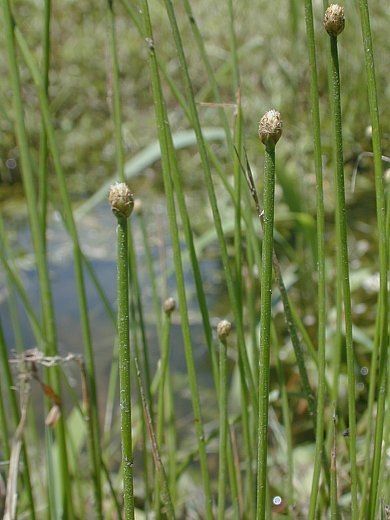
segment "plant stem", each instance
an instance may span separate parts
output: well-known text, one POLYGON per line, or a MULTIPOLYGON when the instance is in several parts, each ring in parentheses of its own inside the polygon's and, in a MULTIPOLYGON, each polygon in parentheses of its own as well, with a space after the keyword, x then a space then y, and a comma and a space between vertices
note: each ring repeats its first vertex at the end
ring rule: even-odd
MULTIPOLYGON (((367 0, 359 0, 359 4, 365 61, 369 105, 372 130, 372 144, 374 161, 377 221, 379 236, 379 260, 380 282, 378 305, 379 307, 377 313, 379 317, 378 324, 379 328, 372 355, 372 361, 379 356, 379 387, 375 433, 373 461, 371 475, 371 484, 369 504, 369 518, 375 518, 381 457, 385 408, 386 380, 387 376, 388 336, 388 243, 386 235, 386 204, 383 178, 380 123, 379 116, 373 46, 370 23, 368 4, 367 0)), ((372 411, 372 405, 369 409, 367 438, 371 437, 372 411)), ((366 493, 363 493, 360 519, 364 517, 366 506, 366 493)), ((370 383, 375 389, 376 377, 376 372, 371 371, 371 379, 370 383)), ((369 461, 369 445, 367 441, 366 460, 369 461)), ((364 482, 368 481, 367 477, 364 482)))
MULTIPOLYGON (((37 267, 42 305, 44 326, 46 341, 46 354, 51 355, 57 354, 55 322, 52 297, 44 242, 43 241, 35 190, 35 181, 32 169, 27 135, 24 120, 22 94, 15 45, 14 25, 9 0, 2 0, 4 15, 4 26, 6 35, 10 78, 13 94, 14 123, 20 155, 23 180, 27 202, 30 225, 37 267)), ((64 418, 60 417, 57 428, 60 458, 60 469, 61 507, 65 515, 72 516, 71 486, 69 476, 64 423, 64 418)), ((60 387, 58 370, 54 369, 52 379, 52 384, 55 392, 60 395, 60 387)), ((31 501, 30 506, 32 517, 35 517, 33 504, 31 501)), ((49 486, 53 485, 50 479, 49 486)))
POLYGON ((161 495, 165 508, 164 514, 168 520, 174 520, 175 516, 170 494, 168 482, 163 464, 162 463, 155 434, 154 431, 148 403, 145 396, 144 385, 143 386, 137 355, 135 355, 134 358, 135 367, 141 400, 145 417, 145 421, 150 439, 157 474, 161 485, 162 491, 161 495))
POLYGON ((171 0, 164 0, 164 2, 169 19, 183 75, 183 81, 191 116, 191 120, 197 139, 204 175, 207 190, 219 243, 221 256, 229 294, 229 298, 233 309, 238 338, 239 362, 241 369, 245 375, 245 383, 250 390, 249 397, 257 405, 257 394, 254 385, 253 375, 249 363, 248 356, 245 345, 245 339, 242 321, 240 315, 241 310, 239 306, 228 257, 226 242, 223 231, 221 218, 218 206, 212 178, 211 169, 207 154, 207 150, 203 136, 193 90, 186 59, 178 26, 173 5, 171 0))
MULTIPOLYGON (((163 320, 163 324, 161 346, 160 375, 158 390, 157 420, 156 435, 157 445, 161 448, 163 444, 164 436, 165 403, 166 390, 170 381, 166 381, 169 373, 170 332, 171 322, 170 313, 165 313, 163 320)), ((158 475, 156 475, 155 490, 155 513, 158 514, 160 506, 160 491, 159 484, 160 479, 158 475)))
POLYGON ((295 504, 294 495, 294 472, 293 449, 291 423, 291 415, 288 395, 283 366, 280 355, 280 349, 278 343, 278 339, 274 322, 271 325, 271 333, 272 341, 277 350, 276 355, 276 362, 277 374, 279 383, 282 409, 283 423, 285 431, 286 443, 287 474, 288 504, 288 512, 291 513, 294 509, 295 504))
MULTIPOLYGON (((46 223, 47 211, 48 189, 48 153, 47 138, 44 123, 42 122, 40 138, 39 161, 39 170, 38 174, 39 182, 39 197, 40 213, 42 233, 42 239, 46 244, 46 223)), ((50 38, 51 4, 51 0, 45 0, 44 5, 44 11, 43 44, 42 55, 43 53, 42 68, 42 78, 44 89, 48 97, 49 81, 50 53, 50 38)))
POLYGON ((357 518, 358 509, 357 500, 357 489, 358 481, 356 457, 356 425, 355 390, 354 353, 352 331, 352 318, 348 254, 346 211, 344 177, 341 104, 340 93, 340 82, 337 40, 337 36, 329 35, 331 52, 331 72, 332 79, 330 87, 331 104, 336 160, 334 179, 335 187, 336 209, 339 231, 337 247, 340 251, 341 271, 338 275, 342 280, 346 346, 347 360, 348 386, 349 442, 351 482, 351 497, 352 519, 357 518))
POLYGON ((336 417, 337 416, 333 415, 332 422, 332 439, 331 462, 330 475, 331 479, 330 492, 330 516, 331 520, 338 520, 339 518, 338 502, 337 489, 337 458, 336 431, 336 417))
POLYGON ((264 229, 262 253, 261 292, 260 325, 259 375, 259 382, 258 399, 259 405, 258 446, 257 493, 257 499, 256 520, 265 520, 266 516, 267 476, 268 417, 270 369, 269 365, 270 359, 270 331, 271 321, 272 271, 273 239, 274 213, 275 165, 275 145, 269 142, 265 148, 264 179, 263 207, 264 211, 264 229))
POLYGON ((24 59, 29 69, 38 91, 40 106, 45 126, 48 143, 52 157, 59 185, 60 196, 64 207, 63 219, 72 241, 76 286, 80 315, 81 326, 91 399, 93 404, 91 408, 92 414, 91 419, 93 430, 93 443, 89 447, 94 486, 95 502, 98 518, 102 517, 102 508, 99 449, 100 441, 98 411, 94 357, 88 310, 88 306, 83 267, 83 257, 79 243, 78 234, 73 214, 65 176, 62 166, 53 125, 50 115, 50 109, 46 93, 36 63, 20 30, 16 27, 15 34, 24 59))
POLYGON ((122 460, 124 505, 124 514, 126 520, 134 519, 133 469, 132 429, 131 410, 130 350, 129 337, 129 288, 128 265, 128 236, 127 219, 121 217, 117 217, 118 222, 117 233, 118 254, 117 275, 118 307, 117 321, 119 345, 120 412, 121 416, 122 460))
POLYGON ((198 448, 205 499, 206 518, 211 520, 212 516, 211 488, 207 462, 206 444, 203 427, 198 386, 191 339, 183 268, 181 256, 181 249, 176 218, 176 210, 174 201, 170 171, 171 166, 170 161, 169 137, 170 131, 161 86, 154 44, 148 5, 147 0, 142 0, 142 10, 146 40, 148 46, 153 94, 155 103, 156 117, 160 145, 162 153, 162 167, 164 184, 167 201, 167 207, 177 284, 178 295, 186 361, 195 423, 195 430, 198 444, 198 448))
POLYGON ((227 474, 227 438, 228 428, 227 405, 227 342, 225 338, 219 341, 220 350, 219 348, 219 459, 218 482, 218 512, 217 516, 218 520, 223 520, 225 516, 226 484, 227 474))
POLYGON ((311 0, 305 0, 305 14, 308 52, 309 56, 310 76, 310 94, 313 140, 315 169, 316 177, 317 237, 318 303, 318 382, 317 399, 316 430, 315 434, 316 440, 315 457, 309 511, 309 518, 313 520, 315 516, 316 507, 323 456, 324 434, 325 406, 326 383, 325 376, 326 363, 325 358, 326 330, 326 284, 325 261, 325 224, 323 192, 323 185, 321 139, 318 85, 314 28, 312 2, 311 0))

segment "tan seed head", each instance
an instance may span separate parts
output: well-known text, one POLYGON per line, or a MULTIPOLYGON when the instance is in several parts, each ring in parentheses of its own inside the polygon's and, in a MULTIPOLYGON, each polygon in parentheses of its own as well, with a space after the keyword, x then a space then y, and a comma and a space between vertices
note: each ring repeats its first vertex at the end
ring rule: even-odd
POLYGON ((265 145, 270 144, 276 145, 282 134, 282 123, 281 116, 279 112, 275 110, 270 110, 264 114, 259 123, 259 127, 258 131, 260 139, 265 145))
POLYGON ((117 217, 128 218, 133 210, 134 204, 134 197, 132 192, 128 187, 126 183, 115 183, 110 187, 109 196, 108 198, 113 212, 117 217))
POLYGON ((164 311, 167 315, 169 315, 175 310, 176 306, 176 301, 173 299, 175 298, 170 297, 164 301, 163 307, 164 311))
POLYGON ((228 321, 227 320, 223 320, 219 322, 217 326, 217 330, 218 338, 222 341, 226 340, 230 333, 232 328, 232 324, 228 321))
POLYGON ((337 4, 331 4, 327 9, 324 16, 324 26, 329 35, 336 37, 342 32, 345 26, 344 8, 337 4))

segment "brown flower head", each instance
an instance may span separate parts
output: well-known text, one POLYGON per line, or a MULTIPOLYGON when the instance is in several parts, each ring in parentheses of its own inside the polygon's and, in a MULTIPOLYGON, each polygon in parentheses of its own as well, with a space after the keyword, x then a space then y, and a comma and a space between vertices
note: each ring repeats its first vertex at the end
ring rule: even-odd
POLYGON ((113 212, 117 217, 128 218, 133 210, 134 204, 134 197, 132 192, 128 187, 126 183, 115 183, 110 187, 109 196, 108 198, 113 212))
POLYGON ((345 26, 344 8, 337 4, 331 4, 327 9, 324 16, 324 26, 329 35, 336 37, 342 32, 345 26))
POLYGON ((217 330, 218 338, 222 341, 226 340, 230 333, 232 328, 232 324, 228 321, 227 320, 223 320, 219 322, 217 326, 217 330))
POLYGON ((279 112, 275 110, 270 110, 264 114, 259 123, 259 127, 258 131, 260 139, 265 145, 270 144, 276 145, 281 136, 282 132, 282 122, 281 117, 279 112))
POLYGON ((164 301, 163 307, 164 311, 167 315, 169 315, 175 310, 176 306, 176 301, 173 299, 175 298, 170 297, 164 301))

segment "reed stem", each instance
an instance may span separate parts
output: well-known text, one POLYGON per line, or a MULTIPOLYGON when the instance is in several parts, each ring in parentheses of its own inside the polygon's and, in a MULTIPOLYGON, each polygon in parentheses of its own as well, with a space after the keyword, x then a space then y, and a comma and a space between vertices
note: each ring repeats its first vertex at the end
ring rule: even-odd
POLYGON ((134 520, 133 459, 132 434, 131 401, 130 350, 129 319, 129 288, 128 243, 128 221, 133 205, 133 197, 126 184, 120 183, 111 187, 109 199, 112 209, 117 219, 117 291, 118 299, 117 324, 119 347, 119 366, 120 400, 121 429, 122 451, 123 491, 124 501, 124 515, 126 520, 134 520))
MULTIPOLYGON (((375 388, 377 377, 374 360, 378 359, 379 365, 379 380, 377 417, 375 425, 374 450, 371 474, 371 483, 369 503, 369 518, 375 518, 381 458, 385 407, 386 382, 388 366, 387 360, 388 352, 388 243, 386 235, 386 202, 383 177, 380 122, 379 115, 373 45, 371 30, 368 4, 367 0, 359 0, 359 5, 364 52, 369 106, 372 130, 372 144, 374 159, 376 206, 379 241, 379 263, 380 283, 378 303, 378 331, 376 335, 372 357, 372 365, 370 387, 375 388)), ((369 454, 372 423, 373 399, 369 399, 367 438, 365 455, 364 482, 364 487, 361 504, 360 519, 364 518, 367 503, 366 486, 368 479, 366 468, 370 459, 369 454)))
POLYGON ((323 194, 323 185, 321 139, 317 69, 312 0, 305 0, 305 14, 308 54, 309 54, 310 79, 310 98, 313 139, 314 159, 316 178, 317 237, 317 258, 318 286, 317 290, 318 298, 318 349, 317 353, 318 367, 318 379, 316 425, 315 432, 316 444, 313 475, 309 511, 309 518, 313 520, 315 515, 323 455, 324 435, 325 407, 326 382, 325 375, 326 364, 325 357, 326 327, 326 284, 325 261, 325 216, 323 194))
POLYGON ((207 464, 206 442, 204 434, 196 372, 194 360, 190 330, 181 251, 172 186, 170 154, 169 126, 161 86, 156 56, 148 5, 147 0, 142 0, 142 9, 146 40, 149 52, 149 60, 151 71, 151 76, 160 146, 162 151, 162 166, 164 185, 167 201, 168 217, 172 242, 174 262, 177 282, 177 287, 186 361, 188 374, 189 384, 192 401, 202 478, 205 496, 206 519, 212 519, 212 504, 210 480, 207 464))
MULTIPOLYGON (((37 200, 35 190, 35 182, 30 155, 28 139, 24 119, 23 103, 21 91, 21 85, 16 52, 14 26, 9 0, 2 0, 4 15, 4 24, 6 39, 10 80, 13 96, 14 125, 19 149, 22 173, 28 209, 29 219, 38 275, 43 315, 43 327, 46 339, 45 350, 48 355, 53 355, 57 354, 55 320, 45 247, 42 237, 37 200)), ((58 437, 60 465, 60 484, 61 494, 59 507, 65 515, 72 516, 71 486, 69 476, 64 422, 64 418, 60 417, 56 430, 58 437)), ((60 396, 60 386, 58 369, 54 369, 49 382, 56 393, 60 396)), ((31 517, 35 518, 34 507, 32 500, 30 500, 31 517)), ((53 485, 53 480, 49 479, 49 487, 53 485)), ((51 456, 49 447, 47 455, 51 456)))
POLYGON ((270 359, 270 334, 271 312, 272 277, 273 230, 274 214, 275 163, 275 145, 267 145, 265 150, 263 206, 264 210, 264 229, 262 255, 261 290, 260 328, 259 374, 259 415, 258 438, 258 460, 257 483, 257 506, 256 519, 265 520, 266 516, 267 460, 268 432, 268 411, 270 371, 269 365, 270 359))
POLYGON ((227 388, 227 339, 231 330, 231 323, 225 320, 218 323, 217 331, 219 340, 219 459, 218 482, 218 511, 217 516, 218 520, 223 520, 225 516, 226 486, 227 474, 227 451, 228 429, 228 411, 227 388))
POLYGON ((272 308, 272 275, 274 215, 275 169, 275 146, 281 134, 281 127, 280 114, 273 110, 266 113, 260 121, 259 130, 260 139, 265 145, 263 204, 264 219, 262 251, 261 290, 260 313, 260 347, 259 351, 258 426, 258 456, 257 479, 257 497, 256 520, 265 520, 267 509, 266 505, 267 491, 268 414, 269 398, 270 370, 270 355, 272 308))
MULTIPOLYGON (((329 32, 331 59, 331 75, 330 92, 334 142, 336 162, 334 172, 335 193, 338 230, 338 242, 337 247, 340 252, 341 270, 337 274, 342 284, 347 362, 348 388, 349 439, 350 468, 351 476, 351 499, 352 519, 357 518, 358 511, 357 494, 358 478, 356 456, 356 434, 355 382, 354 353, 352 331, 352 320, 351 297, 349 275, 346 210, 344 178, 343 144, 342 137, 342 121, 340 87, 340 81, 337 36, 340 32, 334 31, 329 32)), ((328 11, 334 6, 329 6, 328 11)))

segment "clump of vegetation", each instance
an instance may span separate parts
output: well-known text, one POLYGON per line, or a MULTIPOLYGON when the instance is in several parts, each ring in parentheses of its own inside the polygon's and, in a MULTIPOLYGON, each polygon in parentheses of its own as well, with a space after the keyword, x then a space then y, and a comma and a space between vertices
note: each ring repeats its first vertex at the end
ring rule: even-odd
MULTIPOLYGON (((3 40, 8 53, 0 88, 5 94, 1 122, 3 161, 0 171, 2 184, 22 186, 31 245, 26 246, 38 290, 28 285, 11 206, 5 201, 0 222, 0 251, 2 292, 0 334, 0 388, 1 508, 6 518, 257 518, 351 518, 355 520, 386 518, 390 506, 389 469, 385 458, 389 449, 389 267, 390 199, 383 166, 387 159, 380 118, 387 94, 382 87, 387 68, 375 65, 371 26, 375 27, 375 46, 382 51, 384 7, 372 5, 372 26, 366 0, 359 0, 358 8, 295 2, 276 19, 272 3, 265 4, 260 19, 246 19, 231 0, 215 3, 216 20, 207 3, 175 5, 169 0, 156 4, 141 0, 137 7, 127 0, 110 1, 92 10, 82 1, 75 7, 3 1, 3 40), (77 323, 67 329, 81 328, 76 341, 62 346, 62 292, 55 288, 53 240, 55 220, 71 246, 77 323), (94 233, 95 247, 103 236, 106 221, 112 259, 108 271, 117 270, 117 286, 101 277, 86 236, 94 233), (265 150, 260 159, 254 119, 269 106, 277 106, 283 115, 283 140, 281 114, 271 109, 260 119, 258 133, 265 150), (116 235, 105 203, 99 225, 92 220, 107 197, 117 223, 116 235), (360 72, 360 52, 365 56, 366 82, 360 72), (350 192, 348 174, 353 172, 357 190, 350 192), (63 12, 71 13, 73 26, 70 32, 63 12), (99 320, 109 332, 100 339, 99 320), (84 22, 87 36, 76 32, 84 22), (32 24, 23 22, 29 12, 32 24)), ((69 273, 61 257, 60 274, 69 273)))

